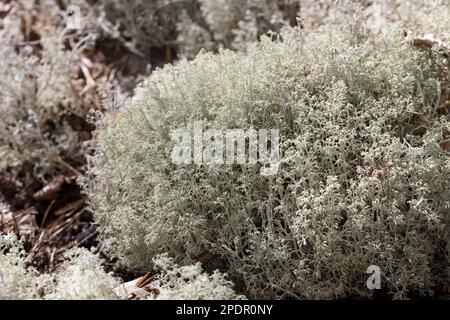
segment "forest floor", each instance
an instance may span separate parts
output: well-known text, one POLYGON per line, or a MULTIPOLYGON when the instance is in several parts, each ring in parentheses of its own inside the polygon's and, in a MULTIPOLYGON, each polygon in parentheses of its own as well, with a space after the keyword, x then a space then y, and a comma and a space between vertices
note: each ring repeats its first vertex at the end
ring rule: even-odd
MULTIPOLYGON (((99 239, 100 232, 93 220, 93 215, 89 207, 88 199, 77 184, 77 178, 86 174, 86 156, 83 160, 57 157, 46 160, 59 167, 64 174, 53 177, 49 183, 44 184, 33 175, 33 163, 26 163, 18 169, 0 171, 0 232, 14 232, 23 239, 27 255, 27 262, 42 272, 54 272, 64 259, 64 253, 72 247, 94 247, 101 246, 99 239)), ((79 53, 75 60, 84 62, 77 67, 77 74, 74 83, 78 95, 85 97, 84 101, 92 101, 93 105, 87 107, 105 112, 100 93, 104 88, 112 84, 126 97, 131 96, 136 85, 155 68, 171 62, 177 57, 172 47, 160 48, 143 57, 131 52, 119 40, 101 39, 96 42, 94 47, 79 53)), ((69 125, 78 132, 78 136, 87 142, 96 128, 88 120, 72 117, 69 125)), ((39 54, 41 49, 39 17, 34 17, 31 32, 26 35, 26 45, 39 54)), ((4 18, 12 9, 12 5, 0 4, 0 18, 4 18)), ((133 279, 136 275, 126 271, 121 272, 116 270, 125 281, 133 279)), ((72 40, 80 35, 66 33, 66 48, 70 49, 72 40)), ((113 269, 114 261, 107 260, 107 264, 113 269)))

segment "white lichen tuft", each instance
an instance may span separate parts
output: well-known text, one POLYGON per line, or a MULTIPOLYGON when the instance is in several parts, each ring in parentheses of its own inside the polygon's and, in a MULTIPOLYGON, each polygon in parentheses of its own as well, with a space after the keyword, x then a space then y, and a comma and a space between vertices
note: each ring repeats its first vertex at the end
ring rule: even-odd
POLYGON ((113 290, 121 283, 111 275, 105 272, 102 266, 102 261, 99 256, 85 249, 79 248, 70 250, 66 255, 67 261, 67 267, 55 275, 56 285, 52 288, 51 292, 46 295, 44 299, 61 300, 105 300, 118 299, 113 290))
POLYGON ((164 300, 222 300, 243 299, 243 297, 236 294, 233 288, 233 283, 227 279, 226 275, 216 271, 211 274, 204 272, 200 264, 184 266, 179 266, 165 254, 159 256, 154 259, 155 269, 160 272, 159 276, 151 283, 152 294, 149 299, 164 300))
POLYGON ((32 268, 28 267, 25 261, 25 253, 21 241, 13 234, 0 234, 0 300, 9 299, 84 300, 94 299, 98 300, 105 299, 118 299, 113 290, 120 284, 119 280, 104 271, 102 265, 102 261, 99 256, 83 248, 79 248, 71 249, 66 255, 67 260, 63 265, 59 271, 51 274, 43 274, 39 275, 37 271, 32 268))
POLYGON ((26 257, 21 243, 14 234, 0 234, 0 300, 35 299, 39 299, 39 283, 37 277, 37 273, 34 269, 27 267, 24 258, 26 257))

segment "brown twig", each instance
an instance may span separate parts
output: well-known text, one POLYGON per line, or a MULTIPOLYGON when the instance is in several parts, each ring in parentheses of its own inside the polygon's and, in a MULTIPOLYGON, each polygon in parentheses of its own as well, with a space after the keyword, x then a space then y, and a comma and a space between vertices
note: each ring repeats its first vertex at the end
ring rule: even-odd
POLYGON ((41 224, 40 228, 44 228, 42 227, 44 226, 48 215, 56 200, 57 199, 54 199, 47 208, 44 214, 41 224))
POLYGON ((64 166, 68 169, 73 172, 78 176, 83 176, 83 174, 74 168, 69 164, 63 160, 60 156, 56 155, 50 157, 50 160, 60 164, 64 166))

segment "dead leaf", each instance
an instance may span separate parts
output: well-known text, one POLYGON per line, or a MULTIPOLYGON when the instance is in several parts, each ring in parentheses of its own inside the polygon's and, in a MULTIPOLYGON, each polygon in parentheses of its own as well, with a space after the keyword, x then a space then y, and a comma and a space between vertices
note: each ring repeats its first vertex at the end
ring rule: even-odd
POLYGON ((124 299, 129 299, 134 297, 139 298, 144 298, 149 295, 150 295, 150 292, 142 288, 137 287, 138 282, 142 279, 142 277, 122 284, 114 289, 114 292, 119 298, 124 299))
POLYGON ((447 151, 450 151, 450 140, 446 141, 445 141, 441 143, 440 142, 440 146, 443 150, 447 151))
POLYGON ((217 256, 209 251, 203 254, 199 257, 198 256, 198 261, 202 264, 206 264, 208 263, 216 257, 217 256))
POLYGON ((450 100, 448 100, 444 102, 439 108, 441 109, 445 109, 449 107, 450 107, 450 100))
POLYGON ((108 113, 105 114, 104 120, 104 124, 107 126, 112 122, 113 121, 115 124, 119 122, 122 118, 122 114, 118 112, 119 113, 115 113, 113 117, 108 113), (111 121, 111 117, 112 119, 112 121, 111 121))
POLYGON ((58 195, 59 191, 60 191, 62 186, 65 181, 65 179, 63 176, 59 176, 55 178, 48 184, 39 191, 35 193, 34 192, 33 198, 38 201, 47 201, 54 200, 58 195))
POLYGON ((442 54, 447 58, 450 54, 450 48, 442 41, 436 38, 432 35, 431 34, 427 34, 425 35, 420 37, 416 37, 412 39, 412 45, 418 47, 422 47, 430 49, 433 47, 437 47, 443 50, 442 54))

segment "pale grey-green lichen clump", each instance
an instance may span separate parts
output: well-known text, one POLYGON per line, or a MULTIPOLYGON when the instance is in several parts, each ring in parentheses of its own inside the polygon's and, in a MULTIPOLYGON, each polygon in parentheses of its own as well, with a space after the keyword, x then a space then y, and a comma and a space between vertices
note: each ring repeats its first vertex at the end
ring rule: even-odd
MULTIPOLYGON (((87 108, 75 90, 72 80, 74 64, 74 54, 79 49, 71 51, 64 48, 61 37, 63 30, 58 26, 43 25, 39 35, 39 45, 43 48, 37 55, 28 43, 22 31, 25 27, 25 21, 32 21, 31 9, 26 6, 24 1, 15 3, 11 13, 2 19, 0 27, 0 40, 2 44, 0 51, 0 170, 4 172, 29 166, 37 179, 44 182, 52 175, 60 174, 63 170, 52 160, 56 157, 65 158, 69 157, 76 161, 82 161, 84 156, 79 137, 77 131, 70 125, 68 120, 72 117, 83 118, 87 112, 87 108)), ((34 2, 26 2, 32 6, 34 2)))
POLYGON ((103 261, 95 254, 83 248, 75 248, 66 253, 67 262, 65 267, 59 272, 53 275, 54 278, 53 285, 47 288, 48 293, 46 294, 45 299, 60 300, 109 300, 119 298, 114 294, 114 289, 120 284, 119 280, 114 277, 109 273, 105 272, 102 265, 103 261))
POLYGON ((39 283, 37 280, 37 272, 33 269, 26 266, 24 257, 25 255, 22 245, 13 234, 6 235, 0 234, 0 300, 11 299, 37 299, 39 296, 39 283))
POLYGON ((245 299, 245 297, 237 295, 233 289, 234 285, 231 281, 227 279, 225 275, 216 270, 211 274, 206 273, 203 269, 200 263, 193 265, 183 266, 179 266, 166 254, 157 256, 154 260, 155 268, 160 272, 155 280, 150 283, 152 293, 148 299, 153 300, 224 300, 245 299))
MULTIPOLYGON (((384 32, 375 35, 362 26, 355 28, 356 19, 348 19, 352 23, 326 26, 306 36, 298 29, 286 29, 277 39, 267 37, 244 53, 224 51, 217 55, 203 53, 191 62, 183 61, 157 71, 140 87, 123 112, 123 120, 96 131, 97 147, 92 159, 91 180, 87 188, 98 222, 102 228, 106 247, 128 267, 147 270, 156 255, 167 252, 180 263, 189 263, 202 252, 210 250, 224 257, 229 264, 228 273, 239 286, 250 290, 252 298, 331 298, 355 296, 372 297, 375 291, 367 290, 365 271, 370 264, 381 267, 383 289, 394 298, 403 298, 413 295, 432 295, 448 280, 449 262, 450 166, 448 144, 450 133, 448 101, 450 97, 449 60, 447 49, 438 44, 431 47, 414 45, 414 34, 405 38, 403 28, 386 27, 384 32), (254 165, 234 166, 174 165, 171 160, 170 130, 190 125, 202 119, 206 127, 218 129, 279 128, 282 139, 282 161, 277 176, 261 177, 259 167, 254 165)), ((434 19, 448 15, 449 7, 443 1, 437 8, 422 12, 433 23, 428 25, 430 33, 445 44, 450 42, 450 19, 434 19)))
POLYGON ((34 299, 59 300, 87 300, 118 299, 113 290, 120 284, 119 280, 110 274, 105 272, 102 266, 102 261, 99 256, 85 249, 79 248, 75 248, 66 253, 67 260, 59 270, 51 274, 39 274, 34 268, 27 266, 25 254, 21 241, 13 234, 0 234, 0 300, 11 299, 27 300, 34 299))

